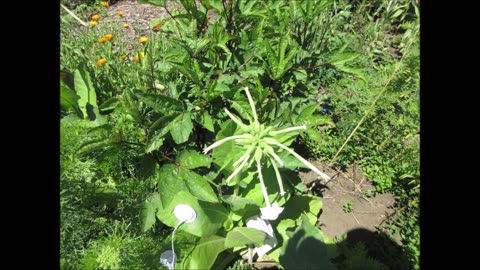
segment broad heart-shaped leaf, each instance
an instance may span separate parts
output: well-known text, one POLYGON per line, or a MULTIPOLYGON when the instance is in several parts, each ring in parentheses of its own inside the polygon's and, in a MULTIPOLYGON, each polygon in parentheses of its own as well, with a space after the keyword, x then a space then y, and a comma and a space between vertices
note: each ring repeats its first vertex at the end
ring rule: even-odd
POLYGON ((143 205, 142 214, 141 212, 142 222, 142 231, 145 232, 151 228, 154 224, 156 220, 155 214, 158 209, 163 207, 160 199, 160 195, 157 193, 155 193, 148 196, 143 205))
POLYGON ((297 195, 290 198, 284 206, 285 207, 284 211, 280 214, 279 218, 283 219, 283 218, 295 220, 298 220, 302 214, 306 216, 311 224, 315 224, 317 220, 317 217, 321 209, 322 205, 320 198, 312 195, 305 194, 303 195, 297 195))
POLYGON ((177 167, 173 164, 166 164, 161 167, 158 171, 156 175, 157 182, 158 186, 158 191, 160 195, 161 200, 163 207, 170 203, 179 191, 186 189, 184 182, 180 178, 179 173, 177 167))
POLYGON ((211 163, 211 159, 209 156, 205 155, 193 150, 185 150, 180 153, 177 158, 177 162, 179 162, 181 166, 186 168, 189 169, 194 169, 200 167, 209 167, 211 163))
POLYGON ((240 227, 235 227, 234 229, 227 233, 225 240, 225 246, 229 248, 232 247, 240 247, 252 244, 258 247, 262 246, 265 240, 269 236, 263 232, 259 230, 254 228, 240 227))
POLYGON ((170 132, 175 143, 179 144, 183 143, 187 141, 193 128, 193 124, 191 120, 191 114, 192 113, 188 112, 187 113, 183 113, 178 116, 169 124, 170 132))
POLYGON ((226 249, 225 244, 225 238, 217 235, 211 235, 200 239, 191 253, 181 265, 183 269, 211 269, 219 253, 226 249))
MULTIPOLYGON (((228 212, 221 204, 199 201, 186 190, 182 190, 172 195, 167 205, 164 204, 162 208, 157 212, 157 218, 165 224, 171 227, 175 227, 179 221, 173 213, 175 207, 180 204, 186 204, 192 207, 196 213, 196 219, 192 222, 181 225, 178 230, 182 230, 197 236, 202 237, 215 234, 222 226, 224 222, 228 217, 228 212)), ((166 202, 165 201, 162 197, 162 202, 166 202)))
POLYGON ((146 4, 150 4, 156 6, 162 7, 166 7, 166 0, 138 0, 139 3, 146 4))
POLYGON ((164 95, 150 94, 137 94, 138 99, 155 110, 162 113, 167 115, 171 115, 177 112, 183 112, 183 103, 178 100, 164 95))
POLYGON ((219 200, 215 193, 213 189, 208 182, 207 178, 200 175, 194 172, 181 167, 178 167, 180 177, 181 177, 190 193, 198 199, 203 200, 209 202, 218 203, 219 200))
POLYGON ((331 257, 328 250, 334 248, 334 244, 328 243, 328 240, 320 230, 309 222, 307 216, 302 216, 301 223, 294 232, 287 232, 288 238, 284 242, 280 249, 279 262, 284 269, 318 269, 333 270, 337 268, 330 261, 331 257))

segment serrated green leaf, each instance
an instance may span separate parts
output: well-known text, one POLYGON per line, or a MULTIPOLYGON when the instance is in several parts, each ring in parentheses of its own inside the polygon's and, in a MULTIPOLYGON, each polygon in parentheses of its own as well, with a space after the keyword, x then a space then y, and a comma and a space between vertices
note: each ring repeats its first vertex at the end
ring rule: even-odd
POLYGON ((208 130, 212 132, 216 131, 214 129, 213 120, 209 113, 207 111, 203 111, 201 115, 200 116, 200 124, 208 130))
POLYGON ((211 269, 217 257, 222 251, 226 249, 224 243, 226 238, 215 235, 211 235, 203 238, 197 243, 191 254, 190 259, 187 263, 185 269, 211 269))
POLYGON ((104 138, 100 138, 89 141, 81 144, 77 149, 76 154, 78 155, 82 155, 90 153, 97 150, 101 150, 106 148, 112 145, 110 138, 106 137, 104 138))
POLYGON ((219 201, 217 196, 213 189, 206 178, 192 171, 181 168, 179 168, 179 176, 181 177, 190 193, 198 199, 201 200, 214 203, 218 203, 219 201))
POLYGON ((119 101, 118 97, 112 97, 108 99, 99 106, 99 110, 103 112, 105 111, 112 110, 118 105, 119 101))
POLYGON ((308 128, 306 133, 310 139, 311 139, 316 142, 321 142, 322 138, 322 136, 319 130, 315 128, 308 128))
POLYGON ((165 139, 164 140, 164 136, 167 132, 168 134, 168 129, 167 131, 164 135, 160 132, 157 136, 154 136, 148 145, 145 150, 145 153, 150 153, 160 148, 163 144, 165 139))
MULTIPOLYGON (((156 120, 150 127, 149 132, 150 133, 152 134, 154 132, 158 129, 165 129, 173 118, 176 116, 174 115, 164 115, 156 120)), ((169 130, 168 128, 167 130, 169 130)))
POLYGON ((252 244, 258 247, 262 246, 265 240, 269 236, 263 232, 257 229, 244 227, 235 227, 234 229, 227 233, 225 240, 225 245, 227 248, 236 247, 240 247, 252 244))
POLYGON ((335 123, 331 120, 331 118, 325 115, 324 115, 316 114, 318 115, 313 115, 307 116, 304 118, 299 122, 296 124, 303 124, 307 126, 308 127, 324 125, 329 125, 333 127, 335 127, 335 123))
POLYGON ((313 104, 305 106, 299 114, 296 119, 296 123, 302 123, 302 121, 313 115, 318 107, 320 106, 318 103, 314 103, 316 104, 313 104))
POLYGON ((166 115, 170 115, 174 113, 183 111, 183 103, 178 100, 167 96, 154 94, 137 94, 138 99, 155 110, 162 113, 166 115))
POLYGON ((178 116, 168 125, 170 130, 170 133, 175 143, 179 144, 183 143, 187 141, 193 129, 193 124, 191 120, 191 114, 192 113, 188 112, 187 113, 183 113, 178 116))
POLYGON ((336 67, 336 68, 340 68, 346 64, 344 63, 346 63, 353 60, 361 55, 361 53, 357 52, 338 52, 334 54, 328 59, 328 63, 336 67))
POLYGON ((140 123, 142 120, 141 114, 137 107, 136 103, 133 99, 133 95, 134 94, 129 91, 125 91, 124 97, 120 99, 123 109, 135 122, 140 123))
POLYGON ((203 85, 197 73, 193 70, 180 65, 174 64, 172 62, 173 67, 175 68, 183 74, 188 78, 192 80, 196 85, 203 87, 203 85))
POLYGON ((155 223, 156 219, 155 215, 156 211, 160 208, 162 208, 162 204, 160 199, 160 195, 158 193, 154 193, 147 198, 144 203, 143 206, 141 217, 142 217, 142 231, 145 232, 151 228, 155 223))
POLYGON ((194 169, 200 167, 209 167, 211 163, 211 158, 208 156, 198 152, 194 150, 185 150, 180 153, 177 159, 177 162, 179 162, 181 166, 186 168, 189 169, 194 169))

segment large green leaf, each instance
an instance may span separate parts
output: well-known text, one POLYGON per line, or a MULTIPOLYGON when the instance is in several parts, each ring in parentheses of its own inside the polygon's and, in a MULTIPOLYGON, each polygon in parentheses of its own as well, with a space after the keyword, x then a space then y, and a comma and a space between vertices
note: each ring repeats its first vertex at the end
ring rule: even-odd
POLYGON ((302 214, 305 215, 312 224, 316 224, 317 218, 322 206, 321 199, 316 196, 305 194, 302 195, 292 196, 287 202, 284 207, 285 207, 284 211, 280 214, 279 218, 283 218, 295 220, 298 220, 302 214))
POLYGON ((191 118, 191 114, 192 113, 188 112, 187 113, 183 113, 178 116, 169 124, 170 132, 175 143, 179 144, 183 143, 187 141, 191 133, 193 128, 193 124, 191 118))
MULTIPOLYGON (((192 207, 196 213, 196 219, 192 222, 183 224, 179 229, 200 237, 212 235, 216 233, 222 226, 224 222, 228 217, 228 212, 221 204, 199 201, 186 190, 182 190, 171 195, 167 205, 164 204, 164 207, 157 212, 157 218, 165 224, 171 227, 175 227, 179 222, 173 213, 175 207, 180 204, 186 204, 192 207)), ((165 201, 162 197, 162 202, 166 202, 165 201)))
POLYGON ((301 223, 294 232, 287 232, 288 237, 283 244, 280 251, 279 261, 282 267, 287 270, 290 269, 318 269, 333 270, 337 268, 331 263, 328 249, 332 248, 327 245, 332 245, 320 230, 309 222, 307 216, 302 216, 301 223))
POLYGON ((230 248, 231 247, 240 247, 252 244, 258 247, 262 246, 265 240, 269 236, 263 232, 257 229, 244 227, 235 227, 234 229, 227 233, 225 240, 225 246, 230 248))
POLYGON ((75 90, 80 98, 79 97, 78 103, 79 107, 83 114, 84 118, 87 118, 92 121, 101 118, 98 107, 97 102, 96 92, 88 72, 86 69, 85 64, 81 64, 74 74, 74 78, 75 90))
POLYGON ((60 80, 60 104, 63 109, 67 111, 74 111, 78 110, 78 106, 77 101, 78 101, 80 97, 71 89, 62 81, 64 80, 60 80))
POLYGON ((211 159, 209 156, 205 155, 193 150, 185 150, 180 153, 177 159, 177 162, 179 162, 181 166, 186 168, 189 169, 194 169, 200 167, 209 167, 211 163, 211 159))
POLYGON ((158 186, 158 191, 160 195, 161 201, 163 206, 167 205, 172 201, 174 197, 176 197, 178 192, 186 188, 183 182, 180 178, 179 173, 177 167, 173 164, 166 164, 161 167, 157 173, 156 177, 158 186))
POLYGON ((151 228, 155 223, 156 219, 155 215, 156 211, 160 208, 162 208, 162 204, 160 199, 160 195, 158 193, 154 193, 148 197, 147 198, 144 203, 141 215, 142 221, 142 231, 145 232, 151 228))
POLYGON ((219 199, 213 189, 208 182, 207 178, 200 175, 192 171, 183 168, 179 168, 179 175, 183 180, 190 193, 198 199, 210 202, 218 203, 219 199))
POLYGON ((191 253, 185 264, 183 269, 211 269, 217 257, 222 251, 226 249, 224 243, 226 238, 215 235, 210 235, 210 236, 202 238, 197 244, 191 253))
POLYGON ((183 112, 183 103, 178 100, 167 96, 154 94, 137 94, 138 99, 154 109, 159 112, 169 115, 173 114, 177 112, 183 112))

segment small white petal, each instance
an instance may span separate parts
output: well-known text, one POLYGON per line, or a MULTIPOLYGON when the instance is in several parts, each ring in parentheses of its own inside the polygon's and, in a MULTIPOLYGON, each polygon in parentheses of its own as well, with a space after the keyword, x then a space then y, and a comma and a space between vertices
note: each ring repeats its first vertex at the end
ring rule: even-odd
POLYGON ((261 218, 267 220, 275 220, 277 219, 279 214, 283 212, 284 208, 279 206, 277 202, 274 202, 270 207, 260 208, 261 214, 261 218))

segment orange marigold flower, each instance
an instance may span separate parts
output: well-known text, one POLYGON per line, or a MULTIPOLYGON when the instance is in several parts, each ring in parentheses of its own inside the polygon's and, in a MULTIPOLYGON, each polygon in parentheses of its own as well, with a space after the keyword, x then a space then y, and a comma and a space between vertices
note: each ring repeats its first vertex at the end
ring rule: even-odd
POLYGON ((93 21, 98 21, 100 19, 100 15, 98 14, 96 14, 92 16, 91 19, 93 21))
POLYGON ((118 11, 117 14, 118 16, 122 17, 123 16, 123 12, 122 11, 118 11))
POLYGON ((126 22, 124 25, 123 23, 123 28, 129 28, 129 26, 126 22))
POLYGON ((109 5, 109 3, 105 1, 106 2, 102 2, 102 6, 104 7, 108 7, 109 5))
POLYGON ((162 24, 163 23, 157 23, 154 27, 154 28, 159 29, 161 28, 162 24))
POLYGON ((104 58, 102 58, 98 60, 97 63, 98 66, 102 66, 106 64, 105 63, 108 61, 104 58))
MULTIPOLYGON (((138 62, 140 61, 139 56, 137 53, 134 58, 135 58, 135 62, 139 63, 138 62)), ((143 59, 145 56, 144 52, 143 52, 140 53, 143 59)))
POLYGON ((105 39, 111 41, 112 40, 114 36, 111 34, 106 34, 104 37, 105 39))
POLYGON ((92 27, 94 27, 98 24, 97 21, 89 21, 89 25, 92 27))
POLYGON ((120 56, 121 60, 125 60, 126 58, 126 56, 127 55, 123 54, 120 56))
POLYGON ((148 38, 146 37, 141 37, 140 36, 139 41, 141 44, 145 44, 148 40, 148 38))
POLYGON ((106 41, 106 38, 104 37, 100 37, 98 40, 99 43, 102 43, 106 41))

